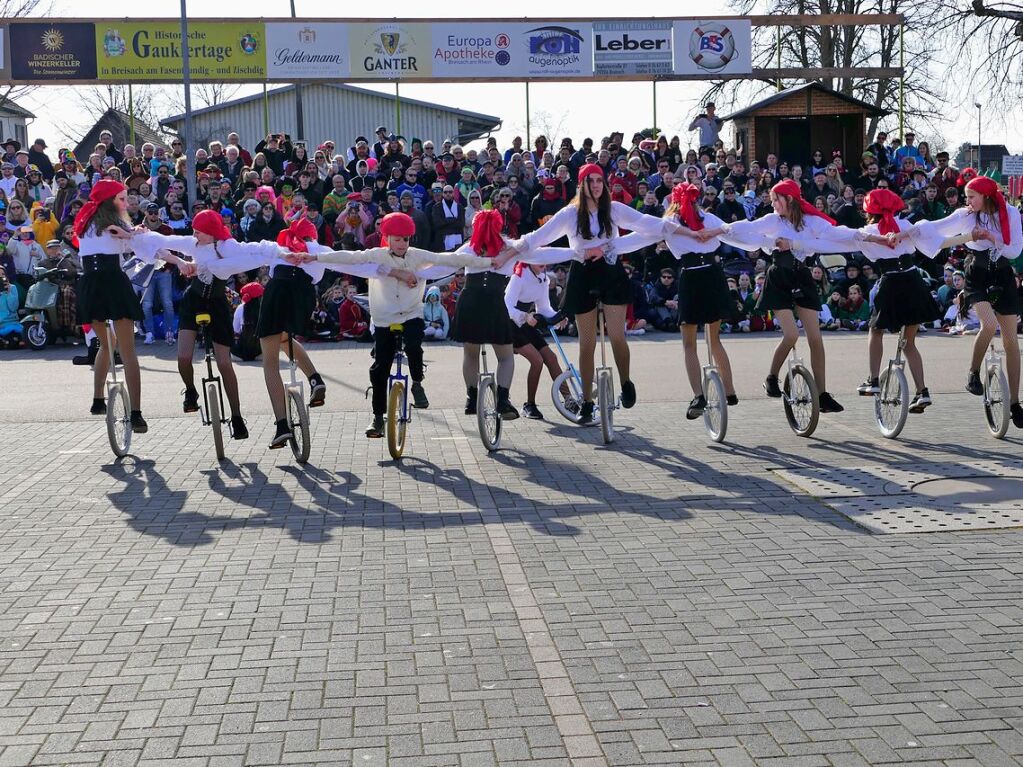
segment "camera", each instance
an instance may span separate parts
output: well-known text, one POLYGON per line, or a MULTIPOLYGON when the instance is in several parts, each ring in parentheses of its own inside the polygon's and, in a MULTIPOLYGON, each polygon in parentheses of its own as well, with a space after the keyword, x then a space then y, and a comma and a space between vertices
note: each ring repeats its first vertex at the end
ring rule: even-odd
POLYGON ((360 209, 360 203, 358 202, 353 202, 349 204, 351 205, 350 206, 353 211, 359 211, 360 209))

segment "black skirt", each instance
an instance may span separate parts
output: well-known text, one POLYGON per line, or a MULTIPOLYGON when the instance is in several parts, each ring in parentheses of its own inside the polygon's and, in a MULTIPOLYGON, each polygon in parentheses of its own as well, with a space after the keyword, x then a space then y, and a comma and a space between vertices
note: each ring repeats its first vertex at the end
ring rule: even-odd
POLYGON ((224 281, 216 279, 212 285, 206 285, 194 278, 184 293, 179 304, 179 330, 199 332, 199 327, 196 321, 196 314, 206 313, 212 317, 208 329, 212 341, 216 344, 230 346, 234 340, 232 309, 227 298, 224 281))
POLYGON ((705 324, 727 319, 731 315, 732 305, 725 275, 719 262, 695 268, 683 268, 680 273, 679 296, 679 314, 680 324, 705 324))
POLYGON ((452 340, 463 343, 504 345, 513 343, 511 323, 504 301, 504 294, 509 278, 494 272, 467 274, 465 284, 457 300, 455 315, 449 334, 452 340))
POLYGON ((874 299, 869 325, 873 329, 895 332, 899 332, 904 326, 913 327, 920 324, 933 322, 941 317, 940 308, 917 270, 913 269, 908 271, 895 270, 886 272, 881 277, 874 299))
POLYGON ((822 304, 812 277, 810 269, 804 264, 795 259, 790 251, 781 251, 774 254, 773 264, 767 269, 765 285, 756 307, 758 311, 775 311, 783 309, 794 310, 797 306, 819 313, 822 304))
POLYGON ((544 335, 537 327, 524 324, 521 326, 516 325, 512 322, 512 327, 513 345, 515 349, 530 346, 538 350, 546 349, 548 344, 544 335))
POLYGON ((964 267, 965 279, 965 295, 968 306, 985 301, 990 302, 995 313, 1001 315, 1019 315, 1021 310, 1021 303, 1012 265, 1008 259, 1000 258, 992 265, 988 252, 983 251, 969 253, 964 267))
POLYGON ((283 268, 276 267, 272 278, 267 284, 262 298, 259 317, 257 323, 257 337, 262 338, 287 333, 294 335, 305 335, 316 303, 315 290, 310 275, 293 268, 288 270, 288 275, 277 276, 283 268))
POLYGON ((595 261, 579 262, 573 261, 570 267, 562 309, 568 315, 584 314, 597 308, 598 302, 608 305, 626 305, 632 302, 632 292, 628 276, 620 259, 614 264, 609 264, 603 259, 595 261))
POLYGON ((77 287, 77 315, 80 323, 92 323, 98 321, 129 319, 140 322, 144 319, 140 297, 136 293, 127 275, 119 267, 89 271, 82 275, 77 287))

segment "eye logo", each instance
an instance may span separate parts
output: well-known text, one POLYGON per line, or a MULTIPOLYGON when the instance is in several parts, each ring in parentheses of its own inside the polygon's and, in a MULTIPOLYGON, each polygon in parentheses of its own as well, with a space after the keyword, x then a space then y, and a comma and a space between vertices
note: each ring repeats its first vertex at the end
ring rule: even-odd
POLYGON ((530 30, 529 51, 531 55, 555 56, 578 55, 581 50, 582 36, 575 30, 558 26, 547 26, 530 30))
POLYGON ((724 68, 735 56, 735 41, 732 33, 728 27, 723 25, 710 23, 697 26, 693 31, 690 37, 689 53, 692 60, 697 66, 703 69, 714 71, 724 68))

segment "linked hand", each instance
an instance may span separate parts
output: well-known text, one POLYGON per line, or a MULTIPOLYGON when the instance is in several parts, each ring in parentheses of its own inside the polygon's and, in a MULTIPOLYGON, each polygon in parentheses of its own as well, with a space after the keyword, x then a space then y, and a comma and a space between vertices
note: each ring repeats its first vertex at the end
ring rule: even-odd
POLYGON ((116 239, 123 240, 129 240, 133 237, 134 231, 126 231, 119 227, 118 227, 112 225, 106 229, 106 232, 116 239))
POLYGON ((604 252, 602 248, 596 247, 586 249, 584 256, 585 261, 596 261, 604 258, 604 252))
POLYGON ((792 250, 792 243, 790 239, 781 237, 776 239, 775 243, 776 247, 780 250, 792 250))
POLYGON ((414 272, 407 270, 399 269, 392 272, 392 276, 393 276, 400 281, 404 282, 408 287, 413 288, 418 284, 418 280, 414 272))
POLYGON ((185 277, 193 277, 197 272, 197 267, 193 262, 181 261, 178 265, 179 272, 185 277))

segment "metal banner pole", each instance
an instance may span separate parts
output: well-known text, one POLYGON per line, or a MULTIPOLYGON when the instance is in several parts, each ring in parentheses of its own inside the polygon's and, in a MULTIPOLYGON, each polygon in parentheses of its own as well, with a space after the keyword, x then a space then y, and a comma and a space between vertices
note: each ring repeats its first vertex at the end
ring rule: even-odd
POLYGON ((526 120, 526 143, 527 149, 532 147, 531 132, 530 101, 530 90, 528 79, 525 83, 526 120))
POLYGON ((400 135, 401 131, 401 113, 400 90, 399 81, 395 81, 395 99, 396 121, 396 135, 400 135))
POLYGON ((190 86, 191 82, 187 11, 187 0, 181 0, 181 44, 185 110, 185 127, 183 139, 183 144, 186 160, 186 190, 188 201, 188 214, 190 215, 196 200, 197 177, 195 172, 194 157, 191 144, 193 138, 192 127, 192 115, 190 86))
MULTIPOLYGON (((306 140, 304 125, 303 91, 301 83, 295 82, 296 128, 295 140, 306 140)), ((295 0, 290 0, 291 17, 296 18, 295 0)))
POLYGON ((900 140, 904 141, 905 131, 905 110, 904 106, 905 102, 905 59, 904 36, 905 23, 900 24, 899 43, 900 50, 899 55, 900 67, 903 71, 899 83, 899 130, 900 140))
POLYGON ((132 84, 128 82, 128 102, 129 124, 129 143, 133 145, 135 144, 135 119, 133 103, 133 93, 132 84))
POLYGON ((264 135, 268 135, 270 131, 269 122, 269 109, 267 85, 265 81, 263 84, 263 111, 264 135))
POLYGON ((655 78, 652 82, 653 110, 653 128, 657 129, 658 125, 657 108, 657 81, 655 78))

